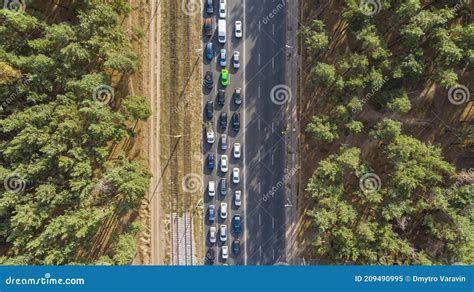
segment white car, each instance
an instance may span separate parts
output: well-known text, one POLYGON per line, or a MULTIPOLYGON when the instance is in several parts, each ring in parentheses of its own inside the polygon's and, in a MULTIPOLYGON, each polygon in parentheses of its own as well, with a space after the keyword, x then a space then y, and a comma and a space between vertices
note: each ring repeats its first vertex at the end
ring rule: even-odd
POLYGON ((220 0, 219 3, 219 17, 222 18, 226 18, 226 0, 220 0))
POLYGON ((221 160, 221 172, 225 173, 228 172, 228 156, 226 155, 222 155, 221 160))
POLYGON ((236 190, 235 193, 234 203, 237 207, 241 206, 241 192, 240 190, 236 190))
POLYGON ((207 128, 206 135, 206 139, 207 143, 211 144, 215 142, 215 136, 213 128, 212 123, 208 123, 207 128))
POLYGON ((233 168, 232 177, 232 179, 235 184, 239 183, 240 179, 240 172, 239 168, 233 168))
POLYGON ((233 56, 233 67, 236 69, 240 68, 240 53, 238 51, 234 51, 233 56))
POLYGON ((234 158, 238 159, 239 158, 241 157, 241 144, 239 143, 234 143, 233 152, 234 158))
POLYGON ((228 246, 222 246, 222 253, 221 255, 223 260, 224 260, 228 259, 229 255, 229 253, 228 246))
POLYGON ((220 212, 220 216, 222 219, 226 219, 227 217, 228 212, 227 211, 227 203, 223 202, 221 203, 220 212))
POLYGON ((212 226, 211 228, 210 226, 209 237, 209 242, 213 244, 214 243, 215 243, 217 238, 216 237, 216 227, 212 226))
POLYGON ((221 67, 225 67, 226 65, 226 49, 221 49, 220 52, 219 62, 221 67))
POLYGON ((237 38, 241 38, 243 34, 242 31, 242 22, 240 21, 236 21, 235 24, 235 37, 237 38))
POLYGON ((208 189, 208 193, 210 197, 214 197, 216 192, 216 182, 214 181, 209 181, 208 189))
POLYGON ((227 240, 227 227, 224 223, 223 225, 220 225, 220 239, 223 243, 224 242, 227 240))

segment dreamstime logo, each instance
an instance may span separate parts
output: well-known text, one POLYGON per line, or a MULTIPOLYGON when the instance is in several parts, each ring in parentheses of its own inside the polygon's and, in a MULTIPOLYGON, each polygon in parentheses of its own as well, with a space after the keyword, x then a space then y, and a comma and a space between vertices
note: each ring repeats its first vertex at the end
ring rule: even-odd
POLYGON ((360 12, 368 16, 372 16, 380 12, 381 8, 381 5, 380 0, 361 0, 359 4, 359 8, 360 12))
POLYGON ((185 15, 192 16, 200 12, 201 10, 200 1, 198 0, 182 0, 181 7, 182 5, 182 10, 185 15))
POLYGON ((186 175, 185 175, 182 180, 182 188, 184 192, 192 193, 200 191, 202 184, 202 180, 201 176, 195 173, 190 173, 186 175))
POLYGON ((14 173, 7 176, 4 180, 4 187, 6 191, 14 193, 18 193, 23 192, 26 186, 26 183, 24 179, 18 174, 14 173))
POLYGON ((377 174, 373 173, 366 173, 360 178, 359 182, 359 186, 361 190, 365 193, 370 193, 379 191, 382 185, 380 177, 377 174))
POLYGON ((26 9, 26 5, 23 0, 4 0, 4 9, 14 12, 24 12, 26 9))
POLYGON ((454 105, 460 105, 464 103, 466 103, 470 101, 470 92, 469 90, 466 86, 457 84, 456 86, 450 88, 448 92, 448 98, 450 102, 454 105))
POLYGON ((183 101, 178 103, 178 105, 174 108, 173 112, 176 114, 177 114, 186 109, 186 107, 190 105, 193 100, 196 100, 195 95, 194 93, 190 93, 189 95, 185 95, 184 99, 183 101))
POLYGON ((283 187, 284 187, 284 184, 288 181, 296 174, 300 167, 296 166, 292 168, 286 173, 284 175, 269 191, 262 196, 262 200, 265 202, 267 201, 271 198, 273 198, 277 191, 283 187))
POLYGON ((270 98, 274 104, 278 105, 282 105, 288 102, 292 98, 292 94, 291 90, 289 86, 282 84, 280 84, 273 87, 270 93, 270 98))
POLYGON ((284 9, 288 1, 289 0, 281 0, 281 2, 277 4, 273 10, 266 16, 263 18, 262 23, 266 25, 272 19, 281 11, 284 9))
POLYGON ((20 88, 23 87, 29 86, 29 85, 31 81, 30 79, 23 79, 18 81, 13 92, 8 96, 4 102, 2 102, 2 107, 4 107, 4 108, 11 104, 17 99, 19 94, 21 93, 20 88))
MULTIPOLYGON (((369 101, 374 95, 376 92, 380 91, 380 90, 383 86, 389 79, 387 76, 384 76, 383 79, 375 83, 371 89, 371 91, 365 95, 365 97, 361 100, 362 104, 363 105, 369 101)), ((356 108, 352 108, 352 112, 354 113, 358 110, 356 108)))
POLYGON ((102 84, 102 85, 97 86, 94 90, 92 96, 93 100, 102 105, 104 105, 108 104, 112 102, 114 98, 114 89, 110 86, 102 84))
POLYGON ((450 187, 449 189, 445 189, 444 193, 447 195, 457 190, 466 183, 472 184, 473 180, 474 172, 474 168, 471 168, 467 169, 462 169, 455 184, 450 187))

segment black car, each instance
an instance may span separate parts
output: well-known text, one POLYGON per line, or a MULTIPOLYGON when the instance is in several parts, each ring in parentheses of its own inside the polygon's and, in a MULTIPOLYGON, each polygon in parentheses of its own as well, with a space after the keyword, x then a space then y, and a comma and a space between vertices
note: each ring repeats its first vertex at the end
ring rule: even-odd
POLYGON ((208 168, 212 170, 213 168, 214 170, 215 164, 215 158, 213 153, 209 153, 211 154, 208 154, 208 161, 207 159, 208 168))
POLYGON ((215 259, 215 251, 213 249, 209 248, 206 253, 206 260, 209 264, 213 264, 215 259))
POLYGON ((240 250, 240 241, 239 239, 235 239, 232 244, 232 249, 235 255, 239 254, 240 250))
POLYGON ((217 103, 222 106, 225 104, 225 90, 220 89, 218 92, 217 99, 217 103))
POLYGON ((213 102, 211 101, 207 101, 206 106, 206 116, 209 120, 210 119, 213 117, 213 102))
POLYGON ((213 72, 209 71, 207 71, 204 78, 204 82, 205 86, 209 89, 212 89, 213 85, 213 72))
POLYGON ((234 113, 232 117, 232 124, 235 130, 238 130, 240 127, 240 113, 234 113))
POLYGON ((221 112, 220 116, 220 120, 219 120, 221 128, 223 128, 225 130, 227 126, 227 113, 223 112, 221 112))

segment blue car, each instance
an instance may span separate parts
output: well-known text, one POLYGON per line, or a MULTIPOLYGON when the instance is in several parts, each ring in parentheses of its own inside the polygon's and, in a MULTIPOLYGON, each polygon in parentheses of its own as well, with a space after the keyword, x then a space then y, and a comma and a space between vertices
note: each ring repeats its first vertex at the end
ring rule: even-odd
POLYGON ((238 214, 234 216, 233 221, 233 225, 234 233, 239 234, 241 231, 241 219, 240 214, 239 216, 238 214))
POLYGON ((212 222, 215 220, 215 206, 213 205, 209 205, 208 214, 208 219, 211 223, 212 222))
POLYGON ((214 169, 215 165, 215 160, 214 153, 213 155, 212 153, 208 155, 207 164, 209 169, 214 169))
POLYGON ((206 57, 208 60, 212 60, 213 56, 213 44, 212 42, 208 42, 206 46, 206 57))

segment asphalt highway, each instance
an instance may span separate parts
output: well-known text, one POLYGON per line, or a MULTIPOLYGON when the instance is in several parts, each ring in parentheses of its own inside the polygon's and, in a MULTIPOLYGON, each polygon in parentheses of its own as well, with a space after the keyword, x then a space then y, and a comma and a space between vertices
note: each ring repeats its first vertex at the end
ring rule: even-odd
MULTIPOLYGON (((214 129, 216 133, 216 142, 212 145, 206 143, 205 128, 203 132, 203 151, 204 163, 203 172, 206 249, 211 247, 215 257, 214 264, 261 265, 271 265, 286 261, 285 216, 287 173, 285 169, 285 153, 286 113, 285 100, 292 95, 285 88, 285 70, 287 54, 286 35, 286 1, 276 0, 227 0, 227 41, 223 46, 217 42, 217 32, 216 28, 211 39, 203 37, 203 75, 207 71, 212 71, 214 75, 214 86, 212 90, 203 89, 203 109, 208 100, 214 100, 214 129), (222 68, 218 61, 220 48, 225 48, 227 52, 227 68, 230 73, 230 84, 226 89, 226 101, 223 107, 218 106, 216 99, 218 89, 224 89, 220 84, 220 72, 222 68), (215 226, 218 232, 220 224, 226 224, 229 232, 227 241, 223 244, 217 237, 217 243, 213 245, 209 243, 209 226, 215 226), (225 177, 228 181, 229 188, 227 196, 222 196, 218 189, 214 198, 208 196, 208 183, 213 180, 219 186, 219 180, 225 177), (237 213, 243 217, 243 229, 240 235, 232 233, 232 219, 237 213), (242 124, 239 131, 233 131, 231 124, 231 117, 234 112, 240 112, 242 124), (214 57, 211 62, 205 59, 205 46, 208 41, 214 42, 214 57), (229 157, 229 172, 223 174, 220 170, 220 159, 223 153, 229 157), (234 24, 237 19, 243 22, 243 38, 236 39, 234 33, 234 24), (243 152, 241 159, 233 159, 232 146, 235 142, 241 143, 243 152), (235 104, 232 98, 234 91, 238 87, 242 88, 243 104, 239 106, 235 104), (232 53, 239 50, 241 57, 241 67, 237 70, 232 68, 232 53), (219 204, 225 201, 229 207, 228 217, 224 220, 219 218, 219 204), (220 138, 225 132, 229 137, 229 148, 225 153, 220 150, 220 138), (226 130, 220 129, 218 121, 221 112, 226 112, 228 116, 228 125, 226 130), (207 214, 210 203, 216 206, 216 220, 212 223, 207 220, 207 214), (243 206, 237 207, 233 204, 235 190, 242 190, 243 206), (238 184, 232 183, 231 172, 234 167, 240 168, 241 179, 238 184), (207 169, 207 158, 209 153, 216 155, 216 168, 212 170, 207 169), (241 252, 237 255, 232 254, 232 241, 237 238, 241 240, 241 252), (230 256, 225 262, 221 257, 221 249, 223 245, 229 246, 230 256)), ((218 0, 215 0, 213 18, 216 27, 218 16, 218 0)), ((203 112, 203 122, 208 120, 203 112)), ((203 17, 210 17, 203 11, 203 17)))

